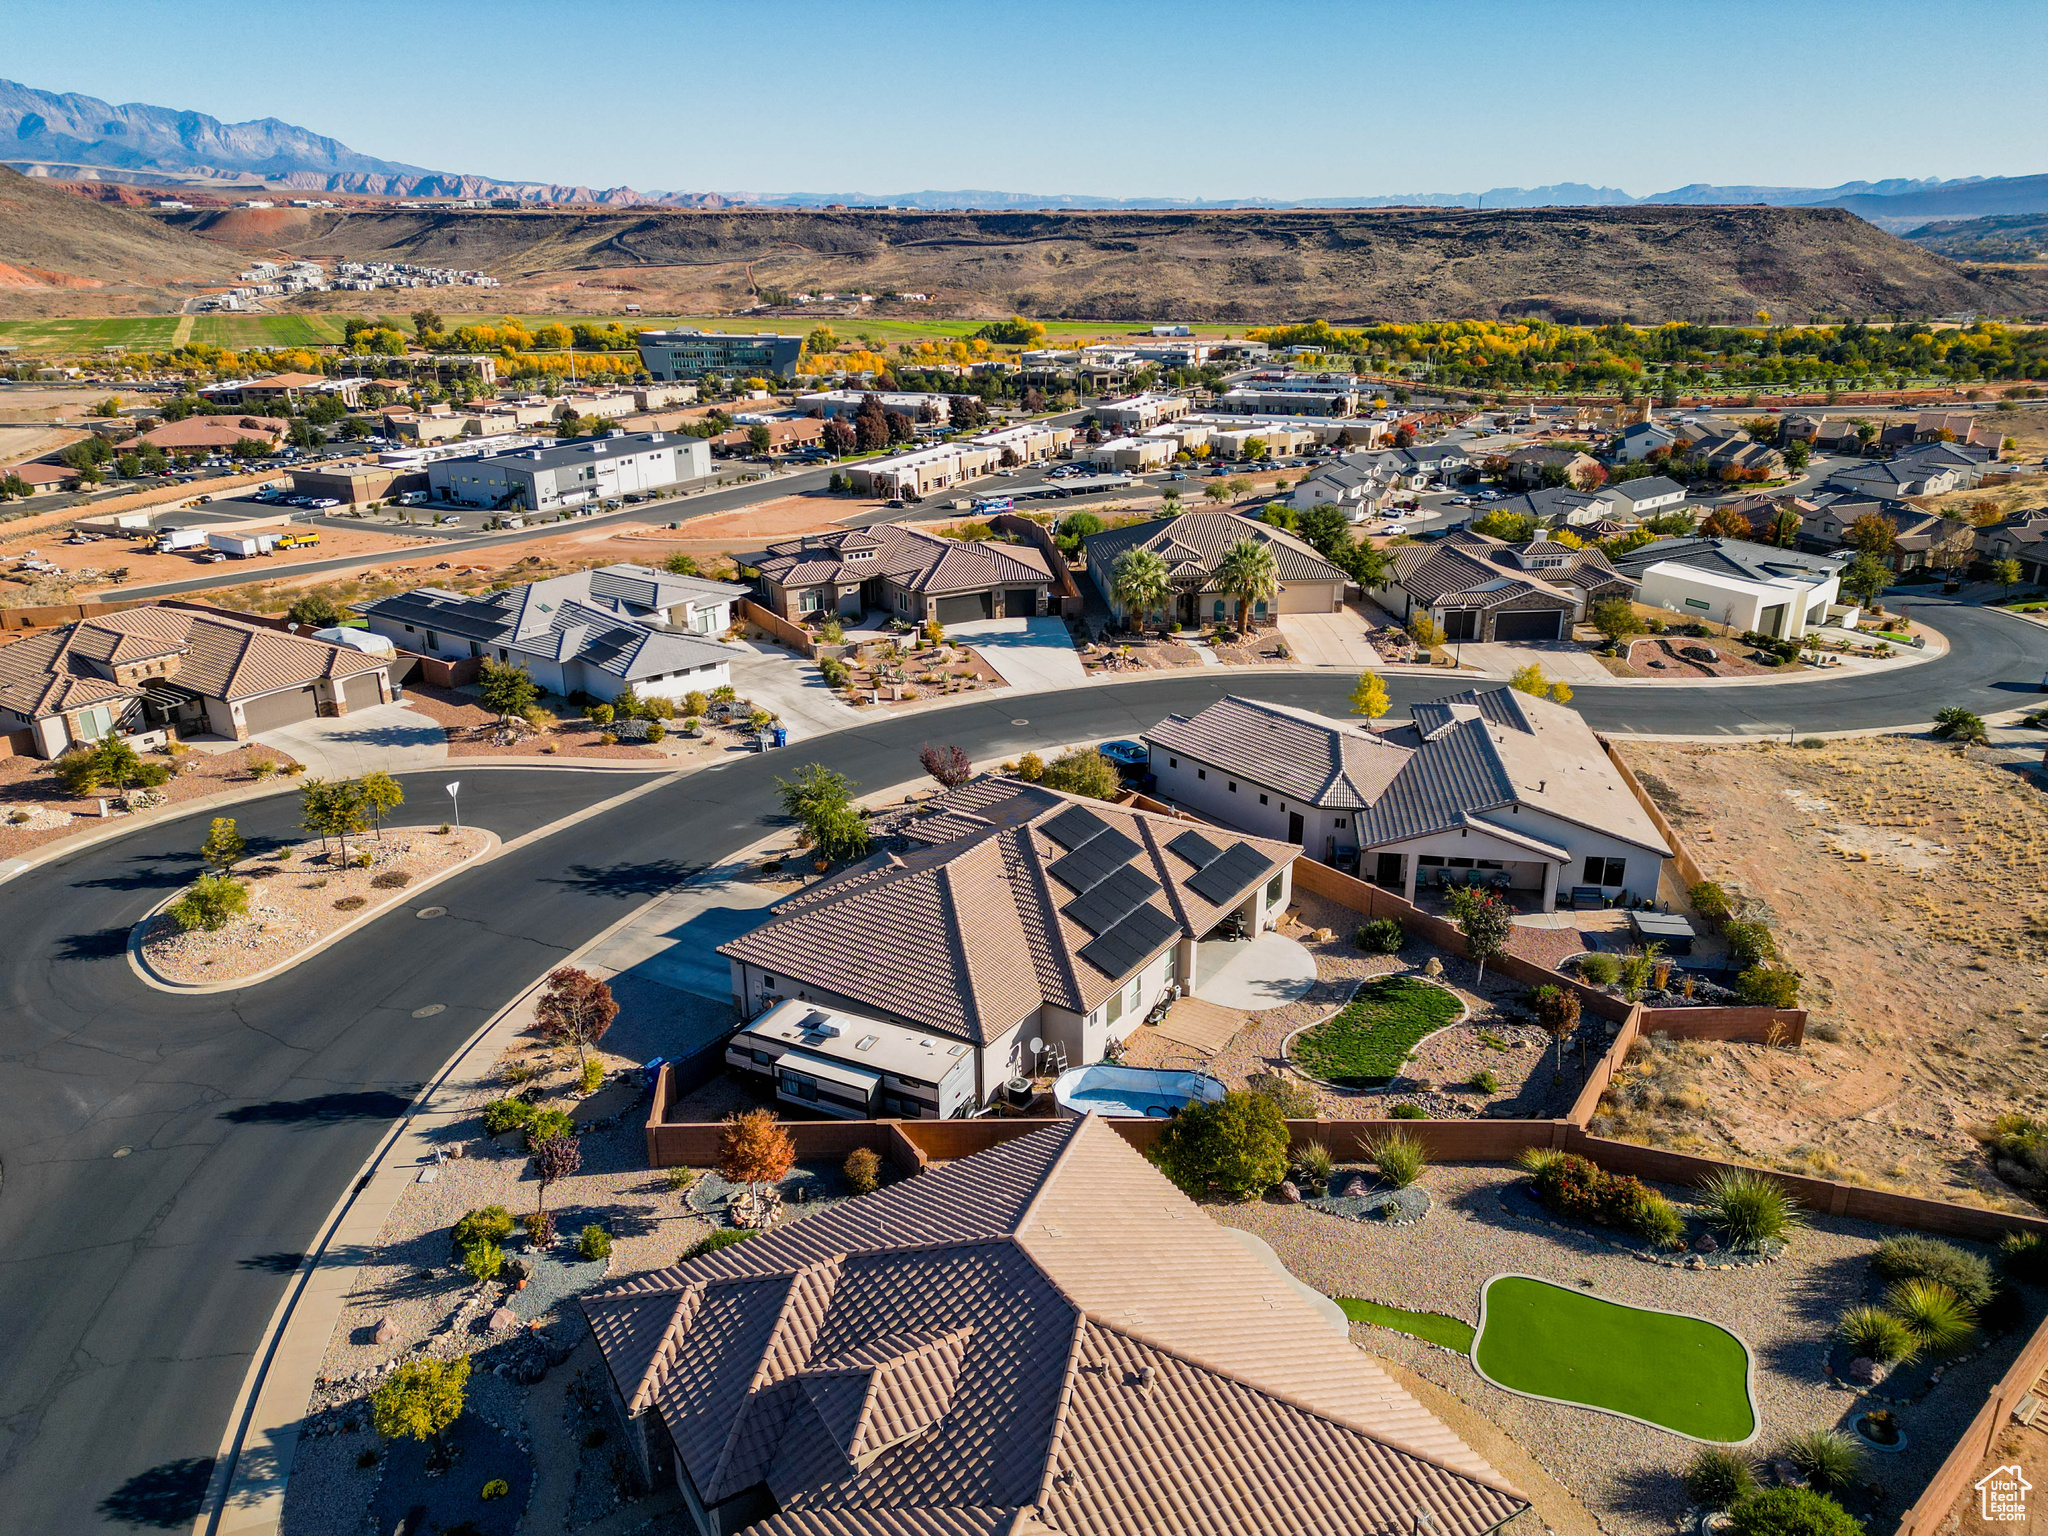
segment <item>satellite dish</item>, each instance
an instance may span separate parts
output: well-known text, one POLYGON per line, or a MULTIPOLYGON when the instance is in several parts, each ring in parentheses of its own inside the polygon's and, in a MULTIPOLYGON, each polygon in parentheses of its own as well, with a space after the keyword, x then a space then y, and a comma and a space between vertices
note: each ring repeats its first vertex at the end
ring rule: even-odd
POLYGON ((1029 1043, 1030 1049, 1034 1052, 1041 1050, 1043 1045, 1041 1037, 1033 1037, 1029 1043))

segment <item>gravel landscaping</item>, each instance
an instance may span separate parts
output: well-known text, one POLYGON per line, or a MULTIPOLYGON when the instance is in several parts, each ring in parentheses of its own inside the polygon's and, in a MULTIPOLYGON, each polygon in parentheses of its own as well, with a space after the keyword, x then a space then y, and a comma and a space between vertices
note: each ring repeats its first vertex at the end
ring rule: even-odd
MULTIPOLYGON (((1869 1256, 1890 1228, 1815 1216, 1775 1262, 1730 1270, 1696 1270, 1646 1263, 1602 1240, 1516 1216, 1500 1195, 1522 1175, 1500 1166, 1447 1165, 1425 1169, 1420 1182, 1434 1200, 1428 1219, 1415 1227, 1333 1220, 1319 1211, 1272 1202, 1207 1207, 1217 1219, 1264 1237, 1296 1276, 1325 1293, 1478 1322, 1481 1290, 1488 1278, 1510 1272, 1539 1276, 1620 1303, 1696 1314, 1733 1330, 1749 1344, 1756 1361, 1754 1397, 1761 1424, 1757 1446, 1766 1450, 1794 1432, 1846 1426, 1875 1401, 1830 1381, 1827 1369, 1836 1319, 1867 1294, 1869 1256)), ((1691 1506, 1679 1478, 1697 1446, 1674 1435, 1605 1414, 1528 1399, 1487 1385, 1461 1356, 1388 1329, 1355 1325, 1354 1336, 1366 1349, 1433 1382, 1497 1425, 1589 1508, 1612 1536, 1669 1534, 1691 1506)), ((1925 1398, 1896 1412, 1911 1441, 1905 1450, 1872 1462, 1884 1492, 1871 1506, 1882 1526, 1910 1503, 2043 1314, 2042 1296, 2029 1292, 2016 1325, 1981 1353, 1951 1364, 1925 1398)))
POLYGON ((141 952, 150 969, 167 981, 191 985, 233 981, 269 969, 315 945, 341 927, 403 901, 429 878, 488 849, 493 839, 476 827, 440 833, 426 828, 386 828, 383 834, 350 839, 346 864, 337 845, 317 840, 270 849, 237 865, 232 873, 249 886, 249 912, 217 929, 182 929, 166 910, 144 921, 141 952))
MULTIPOLYGON (((98 815, 99 796, 69 796, 58 786, 50 762, 29 756, 0 758, 0 858, 23 857, 43 845, 68 836, 96 831, 131 814, 128 804, 119 795, 106 794, 109 816, 105 821, 98 815)), ((166 783, 148 791, 133 791, 136 809, 177 804, 255 785, 258 781, 249 765, 260 760, 280 767, 295 760, 266 746, 250 746, 219 753, 183 748, 174 756, 144 753, 144 762, 170 765, 174 775, 166 783)))

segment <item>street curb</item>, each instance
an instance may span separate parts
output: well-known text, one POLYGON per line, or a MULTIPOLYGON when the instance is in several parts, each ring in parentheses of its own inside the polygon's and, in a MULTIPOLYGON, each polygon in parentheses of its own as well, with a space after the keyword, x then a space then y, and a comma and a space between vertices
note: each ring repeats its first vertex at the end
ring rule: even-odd
MULTIPOLYGON (((487 828, 464 829, 482 834, 488 841, 477 853, 428 877, 417 886, 409 886, 393 892, 389 900, 354 917, 304 949, 259 972, 226 981, 186 984, 164 976, 151 965, 143 950, 143 935, 153 919, 184 894, 183 890, 170 893, 132 926, 126 951, 131 971, 146 985, 163 992, 189 995, 217 993, 257 985, 289 970, 396 907, 458 873, 491 861, 503 850, 502 840, 487 828)), ((385 829, 394 832, 427 832, 427 827, 395 826, 385 829)))

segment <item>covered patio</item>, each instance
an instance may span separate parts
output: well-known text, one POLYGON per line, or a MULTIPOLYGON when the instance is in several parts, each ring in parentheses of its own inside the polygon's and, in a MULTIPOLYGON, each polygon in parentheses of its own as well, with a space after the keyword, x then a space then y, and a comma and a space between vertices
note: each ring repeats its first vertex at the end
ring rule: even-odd
POLYGON ((1544 840, 1467 816, 1458 826, 1371 848, 1363 854, 1361 874, 1375 884, 1398 893, 1412 903, 1455 886, 1477 886, 1497 890, 1511 899, 1544 912, 1555 911, 1560 879, 1573 860, 1570 851, 1544 840))

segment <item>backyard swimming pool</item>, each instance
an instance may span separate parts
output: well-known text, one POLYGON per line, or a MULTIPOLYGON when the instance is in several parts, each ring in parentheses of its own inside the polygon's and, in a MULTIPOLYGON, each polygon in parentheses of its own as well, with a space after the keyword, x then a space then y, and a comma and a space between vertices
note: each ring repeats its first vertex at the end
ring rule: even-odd
POLYGON ((1198 1072, 1124 1067, 1099 1064, 1067 1070, 1055 1083, 1055 1098, 1062 1111, 1079 1116, 1094 1111, 1111 1117, 1162 1118, 1193 1101, 1218 1101, 1226 1091, 1219 1081, 1198 1072))

